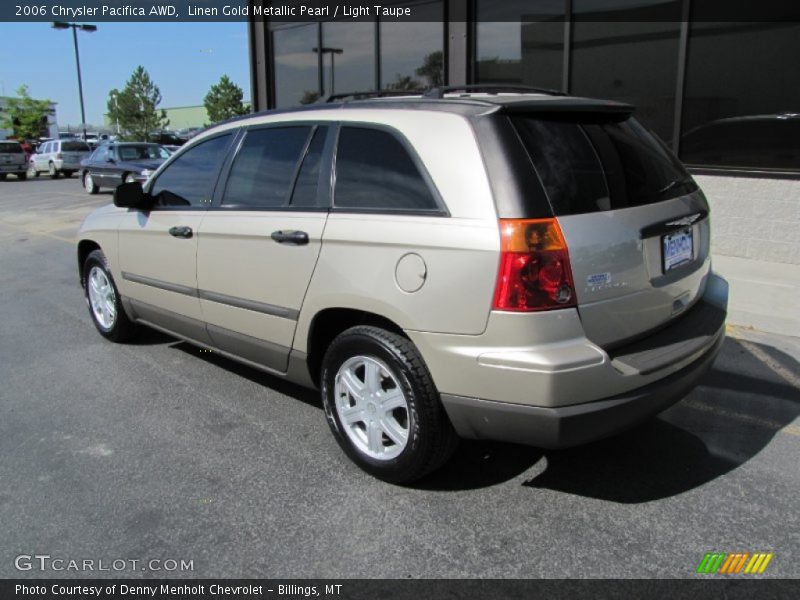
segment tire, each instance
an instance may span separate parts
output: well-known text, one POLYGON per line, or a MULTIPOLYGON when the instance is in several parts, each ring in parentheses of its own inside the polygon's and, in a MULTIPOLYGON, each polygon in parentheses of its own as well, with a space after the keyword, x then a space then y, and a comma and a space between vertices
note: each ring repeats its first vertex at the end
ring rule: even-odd
POLYGON ((28 172, 27 170, 28 177, 39 177, 40 175, 39 171, 36 168, 32 161, 29 163, 28 172))
POLYGON ((5 173, 0 173, 0 181, 5 181, 7 177, 7 174, 5 173))
POLYGON ((99 188, 94 181, 93 178, 89 172, 86 172, 83 176, 83 186, 87 193, 93 195, 98 193, 99 188))
POLYGON ((27 172, 20 172, 16 174, 19 181, 25 181, 27 178, 27 172))
POLYGON ((85 297, 93 323, 102 336, 114 342, 123 342, 135 336, 138 328, 127 316, 121 304, 121 298, 112 276, 105 257, 101 250, 94 250, 88 256, 84 263, 83 282, 85 297))
POLYGON ((402 484, 413 482, 438 468, 448 460, 457 447, 458 438, 441 404, 437 390, 420 354, 409 340, 395 333, 373 326, 357 326, 347 330, 334 339, 324 356, 321 373, 321 394, 327 420, 336 440, 349 458, 365 471, 385 481, 402 484), (349 415, 349 425, 343 422, 349 415))
POLYGON ((127 174, 123 174, 122 181, 122 183, 132 183, 137 181, 135 176, 131 173, 125 173, 127 174))
POLYGON ((70 170, 62 170, 61 172, 65 178, 71 178, 72 174, 73 176, 74 171, 70 170))
POLYGON ((56 166, 52 162, 48 164, 48 172, 51 179, 57 179, 59 175, 59 174, 58 170, 54 167, 56 166))

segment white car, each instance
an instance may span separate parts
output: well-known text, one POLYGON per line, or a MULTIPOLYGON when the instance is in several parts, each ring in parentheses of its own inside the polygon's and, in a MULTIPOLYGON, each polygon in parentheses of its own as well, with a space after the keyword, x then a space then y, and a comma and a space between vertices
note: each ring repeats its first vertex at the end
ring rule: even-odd
POLYGON ((87 143, 79 140, 68 139, 66 140, 53 140, 43 143, 35 154, 31 157, 28 168, 29 175, 38 177, 41 172, 47 172, 52 179, 58 178, 59 174, 69 177, 75 172, 79 170, 81 161, 91 155, 91 149, 87 143))

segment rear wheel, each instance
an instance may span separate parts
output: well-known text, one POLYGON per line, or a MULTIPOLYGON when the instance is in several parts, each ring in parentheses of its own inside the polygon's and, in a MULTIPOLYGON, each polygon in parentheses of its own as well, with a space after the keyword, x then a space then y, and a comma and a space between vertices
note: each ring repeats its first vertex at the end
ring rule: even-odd
POLYGON ((51 179, 57 179, 59 174, 59 173, 54 164, 54 163, 50 162, 48 165, 48 172, 51 179))
POLYGON ((7 176, 7 174, 5 173, 0 173, 0 181, 5 181, 7 176))
POLYGON ((321 393, 327 419, 333 433, 343 450, 359 467, 378 478, 395 483, 407 483, 419 479, 444 464, 456 448, 458 439, 445 413, 429 372, 415 346, 407 339, 395 333, 371 326, 358 326, 345 331, 334 340, 324 356, 321 377, 321 393))
POLYGON ((97 186, 89 172, 86 172, 83 177, 83 186, 87 193, 92 194, 97 194, 99 190, 99 186, 97 186))
POLYGON ((27 172, 20 172, 16 174, 18 179, 21 181, 23 181, 27 179, 27 172))
POLYGON ((101 250, 95 250, 89 254, 84 264, 84 290, 87 303, 94 325, 103 336, 114 342, 122 342, 131 338, 136 334, 137 326, 127 316, 122 306, 120 297, 104 255, 101 250))
POLYGON ((29 164, 27 173, 29 177, 39 177, 39 173, 35 166, 35 164, 31 161, 29 164))

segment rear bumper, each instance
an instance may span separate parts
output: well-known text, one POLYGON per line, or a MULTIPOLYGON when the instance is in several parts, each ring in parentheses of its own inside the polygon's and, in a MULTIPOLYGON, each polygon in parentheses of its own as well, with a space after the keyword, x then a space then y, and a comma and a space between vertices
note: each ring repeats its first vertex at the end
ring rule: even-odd
POLYGON ((442 394, 442 402, 454 427, 461 437, 518 443, 552 449, 575 446, 613 435, 627 429, 675 404, 691 391, 710 368, 724 341, 724 326, 717 334, 711 347, 693 362, 681 370, 655 382, 635 390, 596 401, 560 407, 539 407, 442 394))

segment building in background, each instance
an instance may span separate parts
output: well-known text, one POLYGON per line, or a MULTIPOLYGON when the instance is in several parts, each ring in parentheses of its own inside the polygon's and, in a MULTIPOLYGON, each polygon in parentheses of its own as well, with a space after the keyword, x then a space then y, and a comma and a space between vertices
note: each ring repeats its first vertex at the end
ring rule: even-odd
POLYGON ((413 5, 430 23, 364 22, 285 23, 251 20, 249 26, 253 106, 258 110, 308 103, 326 94, 389 88, 404 89, 441 84, 516 83, 562 90, 571 94, 611 99, 636 105, 637 115, 665 141, 689 167, 705 191, 713 210, 713 250, 715 262, 747 302, 731 309, 732 320, 800 336, 800 316, 777 324, 754 323, 746 317, 747 307, 784 298, 791 304, 800 293, 800 74, 795 57, 800 56, 800 21, 751 22, 713 21, 723 4, 712 0, 408 0, 383 4, 413 5), (795 282, 787 292, 785 281, 795 282))
MULTIPOLYGON (((58 138, 58 127, 56 113, 57 103, 51 102, 49 111, 46 117, 46 121, 43 121, 40 133, 40 137, 45 138, 58 138)), ((12 97, 0 96, 0 118, 5 117, 5 112, 7 104, 12 97)), ((6 139, 14 134, 11 130, 0 128, 0 139, 6 139)))

